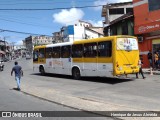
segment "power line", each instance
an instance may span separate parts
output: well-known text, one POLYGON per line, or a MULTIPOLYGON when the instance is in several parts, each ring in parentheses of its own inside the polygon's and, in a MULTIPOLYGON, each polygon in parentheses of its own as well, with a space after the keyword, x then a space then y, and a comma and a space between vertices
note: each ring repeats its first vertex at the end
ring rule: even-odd
POLYGON ((50 29, 54 29, 52 27, 38 24, 32 23, 34 24, 30 23, 27 23, 19 21, 11 20, 0 18, 0 20, 4 21, 17 23, 20 24, 28 25, 33 26, 40 27, 45 28, 43 27, 50 29))
POLYGON ((57 10, 65 9, 78 8, 82 8, 80 9, 86 8, 99 7, 104 6, 102 5, 97 5, 95 6, 87 6, 73 7, 68 7, 64 8, 66 7, 62 8, 57 8, 43 9, 0 9, 1 12, 3 10, 8 11, 44 11, 57 10))
POLYGON ((35 35, 42 36, 45 35, 43 36, 53 37, 53 36, 41 34, 38 34, 25 32, 14 31, 12 30, 0 29, 0 31, 6 32, 10 32, 15 33, 22 34, 35 35))
MULTIPOLYGON (((39 2, 37 4, 37 2, 23 3, 14 3, 16 2, 12 3, 1 3, 0 5, 12 5, 25 4, 33 4, 31 5, 36 4, 36 5, 39 4, 65 4, 70 2, 51 2, 53 1, 49 2, 45 3, 47 2, 44 3, 43 1, 43 3, 39 2)), ((90 3, 94 1, 76 1, 76 3, 84 3, 85 2, 86 3, 90 3)))

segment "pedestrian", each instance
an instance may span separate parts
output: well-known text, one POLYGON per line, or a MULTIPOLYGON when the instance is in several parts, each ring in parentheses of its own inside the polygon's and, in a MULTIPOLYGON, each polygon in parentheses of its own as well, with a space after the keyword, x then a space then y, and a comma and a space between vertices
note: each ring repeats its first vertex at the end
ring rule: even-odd
MULTIPOLYGON (((141 60, 138 61, 139 69, 139 74, 143 75, 142 76, 144 80, 146 77, 144 77, 143 70, 142 71, 142 66, 143 64, 141 60)), ((136 78, 138 78, 138 73, 136 73, 136 78)))
POLYGON ((159 47, 158 56, 159 54, 158 63, 158 67, 160 71, 160 49, 159 47))
POLYGON ((152 67, 152 54, 150 50, 149 51, 147 57, 148 55, 149 64, 150 62, 150 67, 152 67))
POLYGON ((12 69, 11 73, 11 77, 14 71, 15 75, 15 79, 17 83, 17 90, 21 91, 19 90, 21 90, 20 87, 21 76, 23 76, 23 74, 22 67, 18 65, 18 62, 16 60, 15 65, 12 69))
POLYGON ((154 61, 155 69, 158 69, 158 60, 159 56, 158 52, 155 52, 154 55, 154 61))

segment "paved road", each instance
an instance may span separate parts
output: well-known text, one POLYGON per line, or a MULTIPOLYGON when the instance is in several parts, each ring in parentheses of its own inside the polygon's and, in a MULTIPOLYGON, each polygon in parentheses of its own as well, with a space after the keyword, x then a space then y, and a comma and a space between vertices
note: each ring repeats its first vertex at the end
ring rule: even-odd
MULTIPOLYGON (((80 80, 73 80, 70 76, 66 76, 54 75, 49 74, 46 76, 41 76, 40 74, 32 72, 32 64, 31 60, 22 60, 18 62, 23 66, 24 72, 24 76, 22 79, 22 93, 26 93, 32 95, 42 98, 46 100, 53 101, 56 103, 68 106, 79 109, 93 111, 121 111, 125 110, 134 111, 148 110, 150 111, 159 110, 160 106, 159 102, 160 96, 159 97, 160 89, 160 82, 159 75, 152 75, 145 74, 146 79, 135 79, 135 75, 130 75, 127 77, 132 78, 127 80, 121 79, 98 78, 84 78, 80 80)), ((4 81, 4 83, 11 88, 15 85, 15 81, 13 81, 14 78, 9 76, 7 81, 4 81)), ((6 77, 9 73, 8 72, 13 64, 13 62, 11 62, 6 65, 6 69, 3 73, 3 79, 6 79, 6 77)))
MULTIPOLYGON (((12 89, 16 87, 16 84, 14 80, 14 76, 10 76, 11 67, 12 67, 14 63, 13 62, 9 62, 5 64, 5 70, 2 72, 0 72, 0 82, 1 80, 0 89, 0 111, 79 111, 78 109, 74 109, 66 106, 39 98, 36 96, 34 96, 31 94, 23 91, 23 87, 21 92, 12 89)), ((32 86, 35 84, 31 84, 29 80, 31 77, 29 76, 34 76, 33 78, 36 78, 33 80, 38 80, 36 76, 37 75, 33 75, 29 74, 32 73, 31 68, 32 66, 31 61, 21 60, 23 61, 19 61, 20 64, 23 63, 22 65, 24 69, 24 76, 22 80, 22 84, 29 83, 30 86, 32 86)), ((61 120, 65 119, 70 120, 78 119, 87 120, 93 119, 94 120, 107 120, 105 119, 113 120, 113 118, 103 117, 90 117, 96 115, 94 114, 89 113, 83 112, 89 116, 89 117, 78 117, 80 118, 74 117, 67 117, 69 118, 63 117, 65 118, 59 117, 54 117, 54 119, 61 120)), ((43 120, 53 120, 53 118, 41 118, 43 120)), ((12 119, 18 120, 23 118, 8 118, 10 120, 14 120, 12 119)), ((29 90, 33 90, 33 88, 28 86, 27 89, 29 90)), ((29 119, 39 120, 40 118, 31 118, 29 119)), ((5 120, 7 119, 5 118, 0 118, 0 120, 4 119, 5 120)))

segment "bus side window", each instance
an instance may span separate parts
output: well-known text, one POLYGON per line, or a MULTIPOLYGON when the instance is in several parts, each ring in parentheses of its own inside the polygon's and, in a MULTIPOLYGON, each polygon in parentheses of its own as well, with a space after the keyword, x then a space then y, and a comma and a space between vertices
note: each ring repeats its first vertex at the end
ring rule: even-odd
POLYGON ((52 48, 50 47, 51 48, 46 48, 46 58, 52 58, 52 48))
POLYGON ((61 57, 64 58, 69 58, 71 53, 71 46, 62 46, 61 49, 61 57))
POLYGON ((106 41, 104 42, 99 42, 98 45, 98 56, 101 57, 111 57, 112 55, 112 45, 111 41, 106 41))
POLYGON ((73 45, 72 48, 72 57, 75 58, 81 58, 83 55, 83 48, 82 44, 77 44, 79 45, 73 45))
POLYGON ((97 55, 97 43, 88 43, 84 44, 84 57, 96 57, 97 55))
POLYGON ((46 49, 43 48, 39 49, 39 58, 45 58, 45 50, 46 49))
POLYGON ((52 56, 54 58, 60 58, 60 47, 53 47, 52 56))

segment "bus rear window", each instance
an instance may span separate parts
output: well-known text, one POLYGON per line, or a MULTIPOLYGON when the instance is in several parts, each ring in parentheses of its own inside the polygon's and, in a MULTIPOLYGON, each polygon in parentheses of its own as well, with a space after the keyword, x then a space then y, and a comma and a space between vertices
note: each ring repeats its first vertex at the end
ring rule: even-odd
POLYGON ((117 38, 117 50, 124 50, 129 51, 134 50, 138 50, 138 46, 137 41, 135 38, 117 38))

